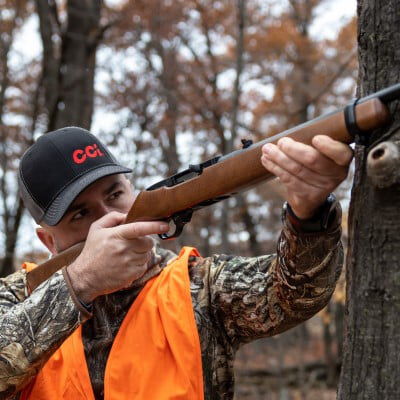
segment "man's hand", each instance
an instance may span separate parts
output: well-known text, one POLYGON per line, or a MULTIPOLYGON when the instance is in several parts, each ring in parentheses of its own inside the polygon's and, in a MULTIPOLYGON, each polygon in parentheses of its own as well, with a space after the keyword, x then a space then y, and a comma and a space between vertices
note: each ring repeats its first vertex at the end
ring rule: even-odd
POLYGON ((353 155, 352 149, 347 145, 323 135, 318 135, 313 138, 311 146, 300 143, 289 138, 281 138, 276 145, 270 143, 263 146, 261 161, 264 167, 280 179, 284 185, 287 193, 286 198, 296 216, 301 219, 311 218, 315 212, 324 202, 329 194, 346 178, 353 155))
POLYGON ((120 225, 124 222, 126 215, 117 212, 113 212, 106 215, 91 225, 84 248, 78 258, 68 268, 68 273, 75 292, 79 299, 86 303, 90 302, 97 296, 113 292, 128 286, 143 275, 147 269, 147 264, 150 259, 153 242, 152 238, 146 235, 163 233, 167 232, 169 228, 168 224, 160 221, 144 222, 138 222, 120 225))

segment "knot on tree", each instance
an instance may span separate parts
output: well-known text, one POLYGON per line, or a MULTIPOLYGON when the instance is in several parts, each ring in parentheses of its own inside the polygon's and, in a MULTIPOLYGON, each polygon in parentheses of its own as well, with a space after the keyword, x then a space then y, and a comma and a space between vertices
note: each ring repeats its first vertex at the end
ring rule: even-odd
POLYGON ((400 183, 400 149, 399 142, 385 141, 377 145, 370 150, 367 159, 367 173, 373 185, 378 188, 387 188, 395 184, 400 183))

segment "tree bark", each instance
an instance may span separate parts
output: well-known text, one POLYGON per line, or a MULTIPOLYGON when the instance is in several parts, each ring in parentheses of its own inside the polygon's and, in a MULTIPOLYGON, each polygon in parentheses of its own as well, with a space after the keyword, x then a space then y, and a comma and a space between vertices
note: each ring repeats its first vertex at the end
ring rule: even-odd
MULTIPOLYGON (((400 242, 398 238, 400 229, 399 210, 400 192, 399 179, 393 179, 393 170, 387 169, 387 185, 378 185, 366 175, 368 170, 371 175, 376 175, 376 169, 383 164, 393 162, 390 151, 375 148, 377 142, 386 141, 395 142, 399 137, 400 115, 397 111, 398 101, 390 106, 394 118, 390 128, 376 132, 370 137, 367 146, 356 146, 356 169, 349 218, 349 251, 347 261, 347 288, 346 321, 347 329, 338 399, 370 399, 391 400, 400 398, 400 387, 398 380, 400 373, 400 343, 399 339, 400 323, 400 242), (367 162, 367 152, 371 153, 367 162)), ((398 31, 400 20, 400 3, 394 0, 383 2, 372 0, 358 0, 359 28, 358 39, 360 68, 359 95, 362 96, 399 81, 399 57, 400 35, 398 31)))
POLYGON ((48 115, 48 131, 70 125, 79 126, 90 130, 93 110, 94 86, 94 79, 97 48, 105 29, 100 25, 100 13, 102 5, 102 0, 68 0, 66 5, 67 17, 67 22, 65 27, 60 24, 56 8, 52 1, 36 0, 36 6, 40 24, 40 30, 43 46, 43 68, 45 92, 45 102, 48 115))
POLYGON ((91 124, 93 109, 94 85, 94 78, 96 54, 97 47, 99 42, 101 29, 100 24, 100 18, 101 0, 81 1, 83 0, 69 0, 67 5, 68 19, 67 29, 63 36, 60 69, 60 89, 58 107, 56 117, 53 121, 53 125, 48 128, 52 129, 59 128, 68 125, 77 125, 89 129, 91 124))

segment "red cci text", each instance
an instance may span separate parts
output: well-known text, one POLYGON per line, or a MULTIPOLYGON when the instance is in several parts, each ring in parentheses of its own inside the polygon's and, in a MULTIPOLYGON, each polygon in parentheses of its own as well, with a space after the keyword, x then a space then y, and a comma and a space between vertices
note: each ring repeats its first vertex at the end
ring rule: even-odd
POLYGON ((97 144, 92 144, 94 145, 89 145, 87 146, 83 149, 77 149, 73 152, 72 156, 75 163, 77 164, 81 164, 85 162, 88 157, 90 158, 94 158, 100 156, 104 156, 104 155, 99 148, 97 144))

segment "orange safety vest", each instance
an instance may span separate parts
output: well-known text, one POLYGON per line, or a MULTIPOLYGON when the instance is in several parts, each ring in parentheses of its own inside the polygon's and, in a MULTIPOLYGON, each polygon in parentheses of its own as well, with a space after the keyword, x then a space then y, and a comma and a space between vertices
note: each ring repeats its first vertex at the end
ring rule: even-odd
MULTIPOLYGON (((106 365, 104 381, 104 400, 204 400, 200 343, 192 305, 188 272, 188 260, 190 255, 200 256, 195 248, 184 247, 177 258, 173 261, 156 277, 147 282, 127 313, 115 338, 106 365)), ((74 332, 49 359, 31 384, 23 390, 21 400, 57 400, 61 399, 76 400, 95 400, 87 367, 82 339, 80 326, 74 332)))

